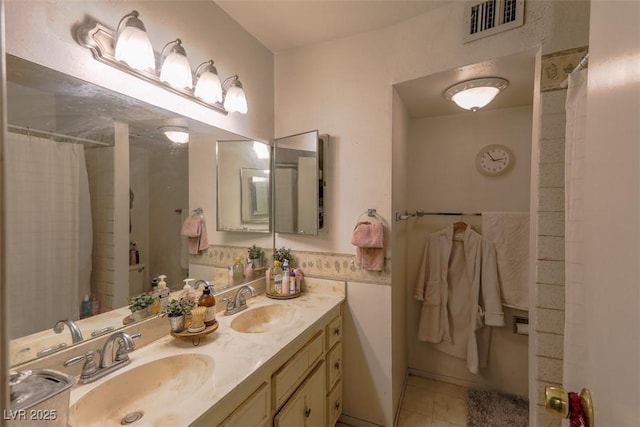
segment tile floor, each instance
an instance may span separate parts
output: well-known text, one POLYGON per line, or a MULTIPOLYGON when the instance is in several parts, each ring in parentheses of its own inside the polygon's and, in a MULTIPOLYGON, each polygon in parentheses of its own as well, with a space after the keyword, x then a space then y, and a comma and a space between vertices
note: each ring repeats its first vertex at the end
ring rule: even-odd
MULTIPOLYGON (((467 413, 467 388, 416 376, 409 375, 398 421, 397 427, 466 427, 467 413)), ((335 427, 350 427, 345 424, 339 423, 335 427)))

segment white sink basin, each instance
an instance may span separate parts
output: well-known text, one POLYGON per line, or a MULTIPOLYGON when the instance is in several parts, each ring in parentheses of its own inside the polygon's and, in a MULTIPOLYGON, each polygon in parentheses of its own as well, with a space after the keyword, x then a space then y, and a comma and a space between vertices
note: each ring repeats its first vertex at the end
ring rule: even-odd
POLYGON ((248 333, 259 333, 272 332, 291 327, 291 322, 297 310, 294 306, 276 304, 250 309, 243 312, 231 321, 231 328, 239 332, 248 333))
POLYGON ((213 390, 213 378, 214 360, 209 356, 197 354, 180 354, 155 360, 121 373, 114 372, 112 377, 87 393, 70 407, 69 423, 72 427, 111 426, 131 425, 138 427, 146 426, 165 427, 189 424, 183 418, 193 404, 201 404, 206 397, 206 392, 213 390))

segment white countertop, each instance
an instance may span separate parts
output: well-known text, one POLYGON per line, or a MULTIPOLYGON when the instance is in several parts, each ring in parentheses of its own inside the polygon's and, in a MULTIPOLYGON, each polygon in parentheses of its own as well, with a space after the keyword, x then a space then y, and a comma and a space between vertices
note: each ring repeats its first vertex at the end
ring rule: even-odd
MULTIPOLYGON (((71 393, 70 402, 72 406, 90 392, 116 376, 122 375, 140 366, 155 360, 175 355, 188 353, 206 355, 213 359, 214 365, 212 378, 201 378, 200 384, 194 384, 192 388, 198 391, 198 396, 184 395, 180 404, 178 395, 173 398, 180 413, 180 419, 176 421, 181 425, 191 424, 211 408, 217 405, 232 391, 237 389, 255 373, 271 372, 280 366, 269 366, 281 362, 279 357, 290 344, 314 329, 314 325, 327 322, 335 316, 345 297, 344 282, 307 278, 305 280, 308 292, 304 292, 300 297, 289 300, 276 300, 268 298, 263 294, 253 298, 247 297, 248 309, 232 316, 224 316, 220 311, 217 315, 219 326, 216 331, 202 338, 199 346, 194 346, 190 340, 175 338, 168 334, 164 337, 130 353, 131 364, 91 384, 73 386, 71 393), (293 318, 286 326, 275 332, 253 333, 242 333, 230 328, 231 321, 236 317, 254 308, 274 304, 291 305, 297 308, 293 318)), ((151 416, 145 415, 145 423, 134 425, 156 425, 151 416)), ((96 425, 105 426, 105 419, 96 419, 96 425)), ((220 408, 221 412, 225 412, 231 408, 220 408)), ((70 416, 69 424, 73 425, 73 420, 70 416)), ((150 394, 149 398, 153 400, 154 396, 150 394)), ((103 396, 108 402, 109 396, 103 396)), ((165 399, 156 399, 159 403, 165 399)), ((167 333, 169 328, 167 320, 167 333)))

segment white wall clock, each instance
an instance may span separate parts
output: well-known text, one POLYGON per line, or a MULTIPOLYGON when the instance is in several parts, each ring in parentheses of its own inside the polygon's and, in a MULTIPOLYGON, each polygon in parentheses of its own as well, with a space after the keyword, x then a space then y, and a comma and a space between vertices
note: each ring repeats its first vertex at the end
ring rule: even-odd
POLYGON ((492 176, 503 174, 511 168, 515 160, 512 152, 507 146, 496 144, 489 145, 481 149, 476 156, 476 166, 479 172, 485 175, 492 176))

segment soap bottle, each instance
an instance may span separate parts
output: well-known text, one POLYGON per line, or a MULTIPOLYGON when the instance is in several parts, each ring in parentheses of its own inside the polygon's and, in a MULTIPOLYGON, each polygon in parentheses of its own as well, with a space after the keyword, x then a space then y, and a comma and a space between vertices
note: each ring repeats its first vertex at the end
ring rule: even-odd
POLYGON ((253 267, 252 260, 249 258, 247 258, 244 270, 244 276, 246 280, 251 279, 253 275, 253 267))
POLYGON ((273 284, 271 273, 272 268, 266 268, 265 271, 266 292, 269 293, 274 293, 273 284))
POLYGON ((161 312, 165 311, 169 301, 170 291, 167 287, 166 283, 164 279, 166 279, 166 275, 159 275, 158 292, 158 297, 160 304, 160 310, 161 312))
POLYGON ((100 302, 98 298, 94 295, 92 294, 90 298, 90 307, 91 307, 90 311, 91 317, 95 315, 100 314, 100 302))
POLYGON ((82 302, 81 311, 81 317, 87 317, 91 315, 91 305, 89 297, 89 294, 85 294, 84 298, 82 302))
POLYGON ((243 283, 244 279, 244 267, 241 261, 241 257, 236 255, 235 260, 235 261, 232 267, 233 283, 235 285, 237 285, 243 283))
POLYGON ((204 322, 206 326, 210 326, 215 324, 216 320, 215 313, 215 297, 211 293, 210 286, 206 285, 203 290, 202 294, 198 300, 198 306, 206 307, 206 310, 204 318, 204 322))
POLYGON ((183 292, 181 298, 189 302, 195 302, 196 300, 196 293, 190 283, 196 279, 190 278, 189 278, 182 280, 186 283, 183 287, 183 292))
POLYGON ((288 260, 284 260, 282 271, 283 269, 282 280, 282 294, 289 294, 290 292, 289 271, 289 267, 288 260))
POLYGON ((271 275, 273 282, 273 294, 282 294, 282 287, 283 271, 280 265, 280 261, 275 259, 273 269, 271 275))
POLYGON ((296 277, 295 270, 291 270, 289 276, 289 292, 290 294, 294 294, 297 293, 296 288, 296 277))

